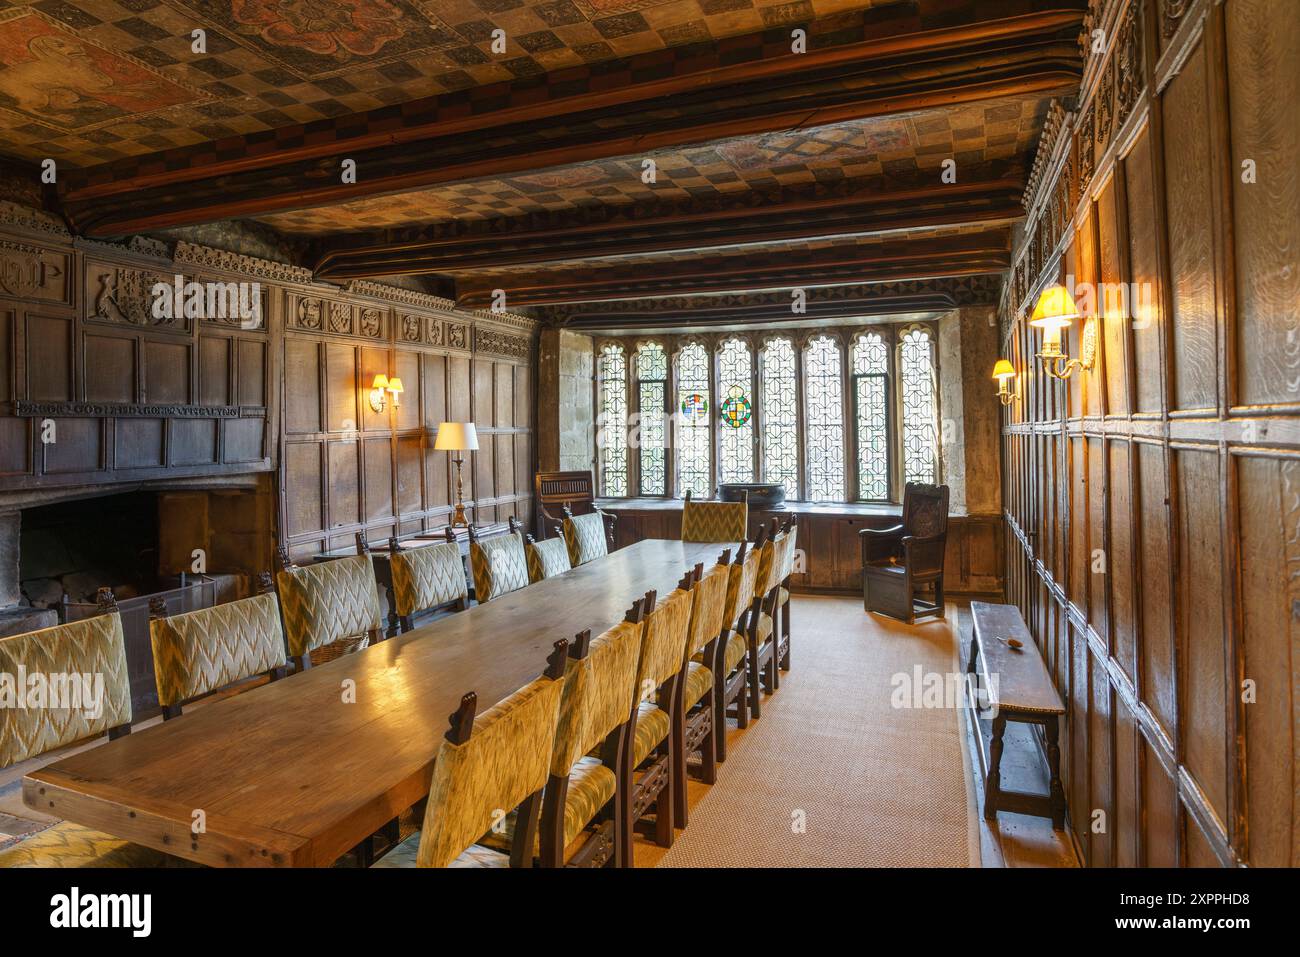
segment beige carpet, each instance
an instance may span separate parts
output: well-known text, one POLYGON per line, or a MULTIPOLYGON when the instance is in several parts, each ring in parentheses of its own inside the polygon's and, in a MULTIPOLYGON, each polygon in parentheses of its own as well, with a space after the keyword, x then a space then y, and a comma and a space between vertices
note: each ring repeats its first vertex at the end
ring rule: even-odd
MULTIPOLYGON (((957 669, 953 632, 944 621, 909 626, 865 614, 858 599, 797 597, 793 611, 793 670, 783 674, 779 692, 763 701, 763 717, 742 734, 732 731, 730 752, 714 787, 692 786, 693 805, 688 827, 655 863, 662 867, 751 866, 827 867, 978 866, 978 837, 969 811, 961 712, 945 708, 894 708, 891 703, 895 673, 909 674, 918 663, 924 672, 950 674, 957 669)), ((643 851, 638 848, 638 866, 645 866, 643 851)))

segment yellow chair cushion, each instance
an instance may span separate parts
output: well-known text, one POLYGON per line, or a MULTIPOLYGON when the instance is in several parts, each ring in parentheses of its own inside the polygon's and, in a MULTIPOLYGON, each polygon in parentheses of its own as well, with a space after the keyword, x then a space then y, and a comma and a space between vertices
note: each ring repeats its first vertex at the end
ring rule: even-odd
MULTIPOLYGON (((726 672, 730 673, 743 659, 747 651, 747 642, 745 636, 741 633, 733 630, 728 632, 724 656, 724 664, 726 672)), ((701 663, 702 659, 699 654, 692 659, 692 663, 701 663)))
POLYGON ((523 547, 523 537, 516 532, 470 543, 471 566, 477 602, 483 603, 507 593, 524 588, 530 583, 526 556, 523 547))
MULTIPOLYGON (((465 850, 447 866, 451 868, 486 868, 509 867, 509 855, 475 844, 465 850)), ((374 863, 373 868, 416 868, 422 831, 416 831, 374 863)))
POLYGON ((366 634, 382 628, 382 616, 371 557, 367 555, 358 555, 280 571, 277 579, 284 629, 289 655, 298 657, 345 638, 366 634))
MULTIPOLYGON (((616 777, 613 771, 604 765, 596 758, 588 756, 579 759, 570 772, 564 816, 564 844, 566 849, 576 840, 582 831, 613 796, 616 790, 616 777)), ((517 813, 512 811, 505 819, 503 829, 492 831, 480 838, 479 845, 508 853, 513 844, 517 813)), ((534 840, 534 854, 540 853, 540 838, 534 840)))
POLYGON ((713 676, 711 671, 700 662, 690 661, 687 666, 684 699, 684 707, 688 709, 704 697, 713 686, 713 676))
POLYGON ((668 713, 660 709, 650 702, 644 702, 639 706, 633 745, 633 767, 639 765, 650 753, 654 748, 668 737, 671 722, 668 713))
POLYGON ((735 542, 745 539, 748 507, 746 503, 699 502, 689 501, 683 506, 681 540, 685 542, 735 542))
POLYGON ((147 868, 197 866, 183 860, 65 820, 38 832, 10 847, 0 851, 0 868, 147 868))
POLYGON ((760 617, 757 640, 760 645, 772 635, 774 628, 774 623, 772 617, 763 613, 760 617))
POLYGON ((557 538, 525 544, 530 583, 535 583, 568 571, 571 567, 568 550, 564 540, 557 538))
POLYGON ((779 591, 779 597, 778 604, 784 604, 789 601, 790 593, 788 589, 782 586, 779 591))

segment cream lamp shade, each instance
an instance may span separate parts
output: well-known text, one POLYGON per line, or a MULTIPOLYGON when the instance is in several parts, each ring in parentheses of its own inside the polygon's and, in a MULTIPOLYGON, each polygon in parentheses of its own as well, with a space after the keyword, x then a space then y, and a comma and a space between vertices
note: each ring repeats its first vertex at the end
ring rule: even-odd
POLYGON ((371 386, 372 390, 388 390, 390 387, 390 381, 386 374, 379 373, 375 375, 374 379, 371 386))
POLYGON ((996 362, 992 377, 994 379, 1001 380, 1016 376, 1015 370, 1009 360, 1004 359, 1000 359, 996 362))
POLYGON ((401 379, 398 377, 393 377, 388 380, 386 388, 388 392, 396 394, 404 392, 404 390, 401 379))
POLYGON ((1073 319, 1079 318, 1077 307, 1069 291, 1063 285, 1055 284, 1044 289, 1038 299, 1030 319, 1030 325, 1044 329, 1044 344, 1053 346, 1059 345, 1061 337, 1060 330, 1070 325, 1073 319))
POLYGON ((438 428, 434 450, 459 451, 473 451, 479 448, 475 425, 471 422, 441 422, 438 428))

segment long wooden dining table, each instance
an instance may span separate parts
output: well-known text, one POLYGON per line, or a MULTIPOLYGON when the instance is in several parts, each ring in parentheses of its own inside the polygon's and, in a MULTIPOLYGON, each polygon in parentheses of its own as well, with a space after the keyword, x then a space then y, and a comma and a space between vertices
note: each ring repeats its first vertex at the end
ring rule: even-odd
POLYGON ((619 622, 634 599, 650 589, 667 596, 687 569, 702 561, 707 569, 729 544, 644 540, 586 565, 282 680, 184 712, 183 716, 84 751, 33 772, 23 779, 23 800, 31 808, 198 863, 216 866, 327 866, 428 793, 436 753, 452 714, 467 691, 477 692, 480 713, 541 674, 554 642, 590 628, 593 638, 619 622))

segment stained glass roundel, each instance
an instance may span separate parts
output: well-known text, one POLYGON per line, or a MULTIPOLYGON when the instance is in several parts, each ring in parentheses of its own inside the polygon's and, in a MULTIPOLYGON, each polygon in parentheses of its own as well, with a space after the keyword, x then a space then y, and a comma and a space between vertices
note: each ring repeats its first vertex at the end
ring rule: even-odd
POLYGON ((732 386, 728 396, 723 402, 721 408, 721 414, 723 422, 735 430, 744 426, 750 419, 752 415, 752 405, 739 386, 732 386))
POLYGON ((692 393, 683 397, 681 401, 681 413, 690 420, 699 420, 708 414, 708 399, 700 393, 692 393))

